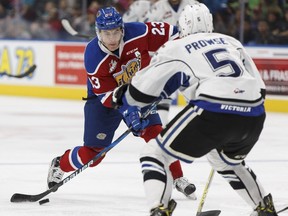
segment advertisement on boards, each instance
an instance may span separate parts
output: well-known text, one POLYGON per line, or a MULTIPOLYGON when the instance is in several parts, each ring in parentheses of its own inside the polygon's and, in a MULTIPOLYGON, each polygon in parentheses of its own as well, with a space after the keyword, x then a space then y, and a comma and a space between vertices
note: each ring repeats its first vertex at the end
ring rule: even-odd
POLYGON ((255 64, 256 64, 261 76, 264 81, 266 85, 266 88, 267 94, 280 95, 288 95, 288 64, 287 60, 281 59, 254 59, 255 64))
POLYGON ((84 66, 84 51, 85 47, 82 45, 56 45, 55 48, 55 84, 85 85, 87 80, 86 73, 84 66))
MULTIPOLYGON (((63 42, 41 41, 32 41, 2 40, 0 43, 0 70, 3 74, 0 73, 0 84, 10 85, 9 89, 14 86, 31 86, 75 88, 86 88, 86 74, 84 66, 84 52, 86 43, 79 42, 63 42), (9 75, 17 76, 22 74, 34 64, 38 65, 35 72, 30 75, 20 79, 11 78, 9 75)), ((288 96, 288 47, 245 47, 254 61, 267 87, 267 94, 272 95, 283 95, 288 96)))
POLYGON ((267 94, 274 95, 288 95, 288 48, 282 47, 284 48, 278 47, 271 48, 263 47, 256 47, 250 48, 246 48, 254 61, 266 85, 267 94))
POLYGON ((11 85, 52 86, 54 85, 54 62, 53 55, 54 45, 49 42, 37 41, 8 41, 2 40, 0 43, 0 83, 11 85), (33 65, 37 66, 35 71, 31 74, 20 79, 13 78, 13 76, 20 76, 25 73, 28 69, 32 67, 33 65))

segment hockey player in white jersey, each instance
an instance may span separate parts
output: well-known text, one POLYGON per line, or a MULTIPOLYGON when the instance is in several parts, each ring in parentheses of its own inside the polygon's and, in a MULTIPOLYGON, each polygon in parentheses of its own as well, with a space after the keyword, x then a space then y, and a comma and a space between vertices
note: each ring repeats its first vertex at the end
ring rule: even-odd
POLYGON ((151 6, 156 0, 135 0, 129 7, 129 9, 123 14, 123 18, 122 16, 124 22, 143 22, 145 18, 145 16, 147 12, 150 8, 151 6))
POLYGON ((147 22, 152 22, 156 21, 161 22, 166 22, 172 25, 176 25, 180 14, 186 5, 190 4, 191 5, 197 2, 196 0, 160 0, 156 2, 155 2, 147 12, 145 15, 144 21, 147 22))
MULTIPOLYGON (((166 22, 172 25, 177 25, 178 20, 180 15, 182 11, 186 5, 191 5, 199 2, 195 0, 159 0, 151 6, 150 11, 149 9, 145 15, 144 20, 145 22, 149 21, 158 22, 166 22)), ((157 105, 158 113, 164 126, 167 124, 169 120, 169 113, 168 113, 173 100, 177 99, 178 93, 179 92, 176 92, 169 96, 171 97, 165 99, 164 98, 158 106, 157 105)))
MULTIPOLYGON (((123 14, 123 22, 143 22, 145 18, 144 15, 148 12, 150 8, 157 0, 136 0, 129 6, 129 10, 123 14)), ((195 189, 197 188, 192 188, 193 184, 189 182, 187 178, 183 176, 182 170, 179 170, 178 168, 181 167, 180 163, 181 162, 177 161, 171 164, 170 168, 177 167, 179 171, 178 173, 174 173, 174 179, 175 179, 173 183, 175 188, 182 193, 189 199, 196 200, 197 198, 195 193, 191 193, 191 189, 195 189), (182 189, 185 188, 185 190, 182 189)), ((153 18, 155 20, 149 20, 155 22, 164 22, 171 21, 173 25, 176 25, 176 21, 178 20, 180 14, 179 10, 183 10, 184 4, 193 3, 196 1, 192 0, 183 0, 185 1, 177 0, 178 1, 172 0, 165 0, 164 4, 167 10, 176 10, 169 18, 170 19, 165 19, 161 16, 153 18), (172 4, 175 8, 173 9, 172 4)), ((169 120, 169 110, 173 100, 178 96, 175 92, 173 95, 166 99, 164 99, 158 104, 157 109, 159 115, 161 119, 162 124, 165 128, 169 120)), ((153 54, 151 51, 150 53, 151 57, 153 54)), ((162 3, 159 5, 163 5, 162 3)))
POLYGON ((180 39, 165 43, 153 58, 151 65, 138 73, 132 80, 124 94, 120 88, 114 91, 114 102, 120 106, 119 110, 126 120, 126 124, 136 131, 141 130, 143 120, 139 111, 139 107, 144 107, 161 97, 165 98, 180 88, 189 103, 168 125, 157 137, 145 145, 140 157, 144 182, 144 186, 151 216, 172 216, 172 210, 168 206, 172 189, 172 182, 170 174, 165 172, 164 166, 177 159, 190 163, 197 158, 207 155, 208 160, 213 168, 228 181, 230 185, 251 207, 254 216, 277 216, 271 195, 265 192, 254 172, 246 165, 244 159, 257 141, 261 133, 265 119, 264 101, 265 97, 265 86, 254 63, 238 40, 222 34, 213 33, 212 15, 203 3, 186 6, 179 19, 180 39))
MULTIPOLYGON (((154 0, 137 0, 130 5, 129 9, 123 16, 124 21, 129 22, 139 21, 142 22, 166 22, 172 25, 176 25, 180 14, 183 9, 186 5, 190 4, 199 3, 195 0, 158 0, 160 1, 154 0)), ((169 122, 169 110, 172 103, 172 100, 177 98, 177 94, 176 92, 168 98, 162 100, 160 104, 157 106, 158 114, 160 115, 162 124, 165 125, 169 122)), ((177 182, 175 182, 175 183, 177 187, 177 182)))
MULTIPOLYGON (((180 14, 186 5, 190 4, 191 5, 199 2, 195 0, 160 0, 156 2, 150 7, 152 8, 145 13, 144 20, 146 22, 150 21, 157 22, 166 22, 172 25, 176 25, 178 21, 180 14)), ((158 114, 160 115, 162 124, 166 126, 169 121, 169 111, 172 104, 172 101, 177 99, 178 95, 178 92, 175 92, 168 98, 163 99, 157 106, 158 114)), ((178 184, 181 184, 181 181, 174 181, 174 187, 176 187, 177 189, 178 184)), ((180 178, 177 180, 181 180, 180 178)))

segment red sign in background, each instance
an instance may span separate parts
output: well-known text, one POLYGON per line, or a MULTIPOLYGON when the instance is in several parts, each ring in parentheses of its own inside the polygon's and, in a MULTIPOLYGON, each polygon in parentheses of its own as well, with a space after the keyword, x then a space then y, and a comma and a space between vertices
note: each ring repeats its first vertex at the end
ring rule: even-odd
POLYGON ((85 46, 70 46, 56 45, 55 48, 55 83, 58 84, 85 85, 87 80, 86 72, 84 66, 84 52, 85 46))
POLYGON ((266 85, 266 89, 268 94, 279 95, 288 95, 288 61, 285 59, 253 59, 266 85))
MULTIPOLYGON (((85 85, 87 80, 86 73, 84 66, 84 52, 85 46, 72 46, 56 45, 55 50, 55 84, 85 85)), ((261 59, 253 58, 254 61, 266 85, 266 89, 268 94, 279 95, 288 95, 288 61, 285 59, 261 59)))

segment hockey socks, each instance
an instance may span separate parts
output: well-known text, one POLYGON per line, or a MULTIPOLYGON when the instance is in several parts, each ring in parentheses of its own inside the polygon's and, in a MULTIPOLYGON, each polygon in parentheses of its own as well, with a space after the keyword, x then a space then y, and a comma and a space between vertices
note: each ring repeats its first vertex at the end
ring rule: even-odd
POLYGON ((166 209, 170 199, 172 188, 172 176, 165 172, 165 165, 159 160, 153 157, 145 156, 144 156, 140 158, 141 167, 143 176, 144 186, 145 191, 147 198, 148 206, 156 207, 157 206, 161 203, 166 209))
POLYGON ((240 164, 235 166, 231 166, 232 169, 228 170, 218 171, 218 173, 224 177, 228 182, 233 189, 254 209, 255 209, 260 202, 264 202, 262 200, 265 194, 263 187, 262 187, 253 171, 247 166, 246 166, 244 161, 240 164))
MULTIPOLYGON (((102 149, 103 148, 91 148, 84 146, 78 146, 74 148, 65 152, 61 158, 60 163, 60 167, 64 172, 68 172, 73 171, 80 168, 98 154, 102 149)), ((93 167, 97 165, 102 161, 105 156, 105 154, 90 166, 93 167)))
MULTIPOLYGON (((158 125, 154 125, 145 129, 141 136, 146 142, 148 142, 152 139, 156 138, 160 133, 163 129, 162 126, 158 125)), ((174 180, 178 178, 183 177, 183 173, 181 165, 179 160, 178 160, 174 162, 169 166, 169 170, 170 169, 173 179, 174 180)))
POLYGON ((169 168, 171 172, 173 179, 173 180, 177 179, 181 177, 183 177, 183 173, 181 165, 179 160, 176 161, 170 164, 169 168))
POLYGON ((154 125, 150 126, 143 130, 142 135, 141 133, 141 137, 146 141, 144 142, 148 142, 152 139, 156 138, 160 133, 163 129, 161 125, 154 125))

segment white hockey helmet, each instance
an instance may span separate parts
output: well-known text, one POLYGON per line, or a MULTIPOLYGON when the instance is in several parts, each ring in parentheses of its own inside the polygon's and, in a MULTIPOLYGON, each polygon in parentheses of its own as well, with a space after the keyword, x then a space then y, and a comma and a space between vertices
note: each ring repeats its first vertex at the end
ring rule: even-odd
POLYGON ((213 20, 212 15, 207 7, 202 3, 196 3, 192 5, 186 5, 180 15, 178 22, 178 29, 180 37, 181 38, 191 34, 200 33, 209 33, 213 31, 213 20))

